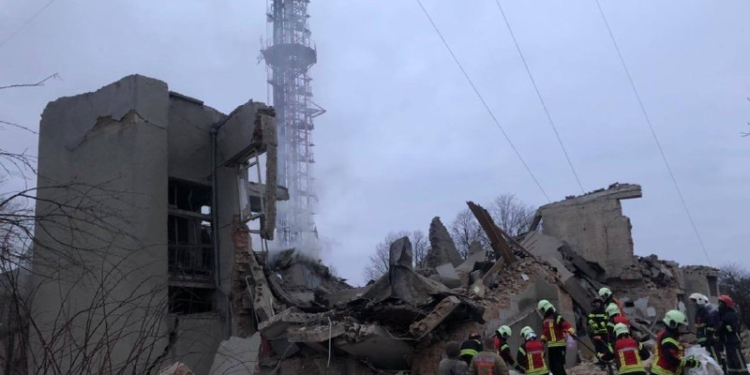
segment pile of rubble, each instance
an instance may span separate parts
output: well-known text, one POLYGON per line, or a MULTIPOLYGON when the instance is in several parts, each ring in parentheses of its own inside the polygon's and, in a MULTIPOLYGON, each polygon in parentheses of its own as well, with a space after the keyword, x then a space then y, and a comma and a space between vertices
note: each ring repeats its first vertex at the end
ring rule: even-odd
MULTIPOLYGON (((705 267, 680 267, 676 263, 659 260, 656 256, 636 257, 633 253, 629 219, 622 215, 619 200, 640 196, 640 186, 615 184, 609 188, 541 207, 529 233, 513 238, 497 227, 485 209, 470 202, 469 206, 489 239, 490 250, 474 242, 466 259, 462 259, 445 227, 437 217, 431 223, 429 236, 431 248, 424 261, 415 270, 411 243, 407 237, 391 243, 388 273, 362 288, 353 288, 335 276, 320 262, 306 257, 291 249, 270 255, 251 251, 247 229, 240 225, 235 226, 235 258, 232 296, 234 324, 242 337, 252 336, 259 344, 256 374, 347 374, 408 373, 415 375, 435 374, 447 341, 464 341, 471 331, 490 336, 499 325, 508 324, 516 333, 524 326, 540 326, 541 319, 534 309, 540 299, 549 299, 569 322, 576 322, 578 331, 585 331, 583 324, 591 301, 600 287, 606 285, 612 288, 624 304, 642 338, 646 341, 658 328, 657 317, 672 308, 684 308, 685 288, 712 296, 718 294, 712 281, 716 270, 705 267)), ((594 374, 604 371, 586 361, 592 355, 581 347, 581 354, 570 351, 568 361, 573 373, 594 374), (582 356, 584 362, 576 367, 582 356)), ((518 337, 512 337, 510 345, 518 346, 518 337)))

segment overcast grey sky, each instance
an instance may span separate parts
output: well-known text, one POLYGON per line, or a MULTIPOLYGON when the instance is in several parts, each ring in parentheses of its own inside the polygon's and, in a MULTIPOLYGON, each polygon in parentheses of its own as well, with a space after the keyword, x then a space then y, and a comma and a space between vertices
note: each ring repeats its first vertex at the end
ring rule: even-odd
MULTIPOLYGON (((358 284, 369 253, 389 231, 427 229, 432 216, 441 216, 447 225, 468 200, 487 202, 501 193, 514 193, 527 204, 542 205, 545 200, 457 68, 414 0, 312 0, 309 11, 320 62, 312 69, 314 100, 329 111, 316 122, 315 142, 320 209, 318 230, 333 244, 323 257, 345 277, 358 284)), ((750 139, 739 137, 750 117, 750 29, 748 1, 624 1, 601 0, 617 39, 715 266, 737 261, 749 267, 750 139)), ((249 99, 267 100, 266 71, 257 59, 266 27, 265 0, 119 0, 107 1, 57 0, 11 40, 0 47, 0 85, 35 81, 57 72, 63 79, 39 88, 0 92, 0 118, 35 128, 46 103, 59 97, 91 91, 134 72, 167 81, 171 89, 202 100, 225 113, 249 99)), ((615 52, 594 1, 536 1, 504 0, 505 10, 586 190, 594 190, 618 181, 643 184, 644 198, 624 202, 625 213, 631 217, 637 255, 655 254, 685 264, 706 263, 615 52)), ((422 0, 506 130, 553 200, 580 193, 493 0, 422 0)), ((49 0, 3 0, 0 6, 0 42, 27 20, 49 0)), ((6 128, 0 139, 0 148, 36 152, 35 136, 6 128)))

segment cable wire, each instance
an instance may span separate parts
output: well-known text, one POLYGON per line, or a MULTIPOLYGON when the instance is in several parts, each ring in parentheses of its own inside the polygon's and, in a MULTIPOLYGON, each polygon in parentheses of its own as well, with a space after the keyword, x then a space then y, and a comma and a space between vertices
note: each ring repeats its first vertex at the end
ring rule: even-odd
POLYGON ((39 10, 29 19, 25 22, 17 29, 0 42, 0 47, 1 47, 13 38, 24 29, 32 22, 45 10, 57 0, 51 0, 46 4, 39 10))
POLYGON ((582 193, 585 194, 584 188, 577 172, 574 167, 566 148, 557 129, 556 125, 551 116, 545 101, 542 96, 525 57, 521 49, 516 37, 499 0, 495 0, 495 1, 519 55, 522 61, 528 76, 549 122, 571 170, 582 193))
POLYGON ((710 266, 712 264, 711 260, 691 213, 688 207, 680 187, 667 158, 657 134, 640 95, 617 42, 599 0, 595 0, 596 4, 616 51, 620 62, 626 74, 628 80, 636 98, 641 111, 644 117, 664 163, 667 169, 669 175, 674 185, 680 201, 686 213, 693 230, 697 238, 701 248, 710 266))
POLYGON ((420 0, 416 0, 416 1, 422 10, 425 16, 433 27, 435 31, 459 68, 469 84, 489 114, 496 125, 500 130, 504 137, 539 189, 548 201, 551 201, 548 195, 528 165, 491 109, 483 97, 457 57, 432 18, 420 0))

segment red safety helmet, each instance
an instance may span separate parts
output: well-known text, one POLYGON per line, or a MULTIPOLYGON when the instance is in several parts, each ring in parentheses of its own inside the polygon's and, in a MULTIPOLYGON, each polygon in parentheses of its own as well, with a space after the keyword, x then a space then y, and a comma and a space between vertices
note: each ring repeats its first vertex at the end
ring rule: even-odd
POLYGON ((734 302, 732 298, 730 296, 726 295, 720 295, 718 298, 719 301, 724 303, 728 308, 733 308, 734 306, 734 302))
POLYGON ((471 332, 469 335, 469 339, 472 340, 477 339, 475 340, 481 339, 481 335, 479 333, 475 332, 471 332))

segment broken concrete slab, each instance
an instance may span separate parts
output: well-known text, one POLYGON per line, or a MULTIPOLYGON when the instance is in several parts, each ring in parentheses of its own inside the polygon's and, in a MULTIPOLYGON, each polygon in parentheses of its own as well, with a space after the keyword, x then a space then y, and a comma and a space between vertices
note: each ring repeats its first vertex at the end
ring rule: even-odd
POLYGON ((256 332, 253 336, 247 338, 231 337, 221 343, 215 356, 209 375, 243 375, 255 373, 259 355, 261 342, 260 334, 256 332))
POLYGON ((389 254, 389 264, 391 268, 396 267, 401 267, 409 270, 413 269, 413 254, 411 242, 409 241, 408 237, 403 237, 393 242, 390 247, 389 254))
POLYGON ((498 258, 502 258, 509 264, 514 263, 517 259, 504 237, 503 231, 497 226, 488 211, 482 207, 472 202, 467 202, 467 204, 486 234, 491 246, 496 253, 498 258))
POLYGON ((359 326, 357 331, 354 335, 354 339, 350 341, 340 336, 335 342, 336 347, 352 356, 356 358, 367 360, 372 366, 378 369, 392 371, 409 370, 410 366, 408 360, 415 349, 406 341, 395 338, 384 328, 378 325, 373 324, 359 326))
POLYGON ((470 245, 469 255, 466 260, 457 267, 456 268, 456 272, 467 274, 475 270, 475 264, 479 262, 486 262, 488 254, 486 250, 482 247, 480 243, 475 241, 470 245))
POLYGON ((436 270, 438 273, 441 282, 445 285, 450 288, 456 288, 461 286, 462 284, 461 280, 454 267, 449 263, 437 267, 436 270))
POLYGON ((532 231, 527 234, 521 242, 521 246, 525 248, 530 253, 539 258, 544 260, 555 259, 562 262, 563 257, 559 250, 563 245, 563 242, 555 237, 543 234, 540 232, 532 231))
POLYGON ((439 217, 434 217, 431 223, 429 231, 430 249, 424 261, 424 266, 428 268, 436 268, 441 265, 449 263, 456 267, 460 265, 463 261, 460 254, 457 249, 454 242, 447 229, 443 224, 439 217))
POLYGON ((462 302, 455 296, 450 296, 443 299, 426 317, 410 326, 410 332, 417 340, 421 340, 422 338, 433 330, 445 320, 462 302))
POLYGON ((317 343, 327 341, 330 339, 334 339, 347 333, 348 326, 343 322, 333 322, 330 324, 307 327, 306 326, 298 327, 290 327, 287 331, 287 338, 290 342, 297 343, 317 343))

